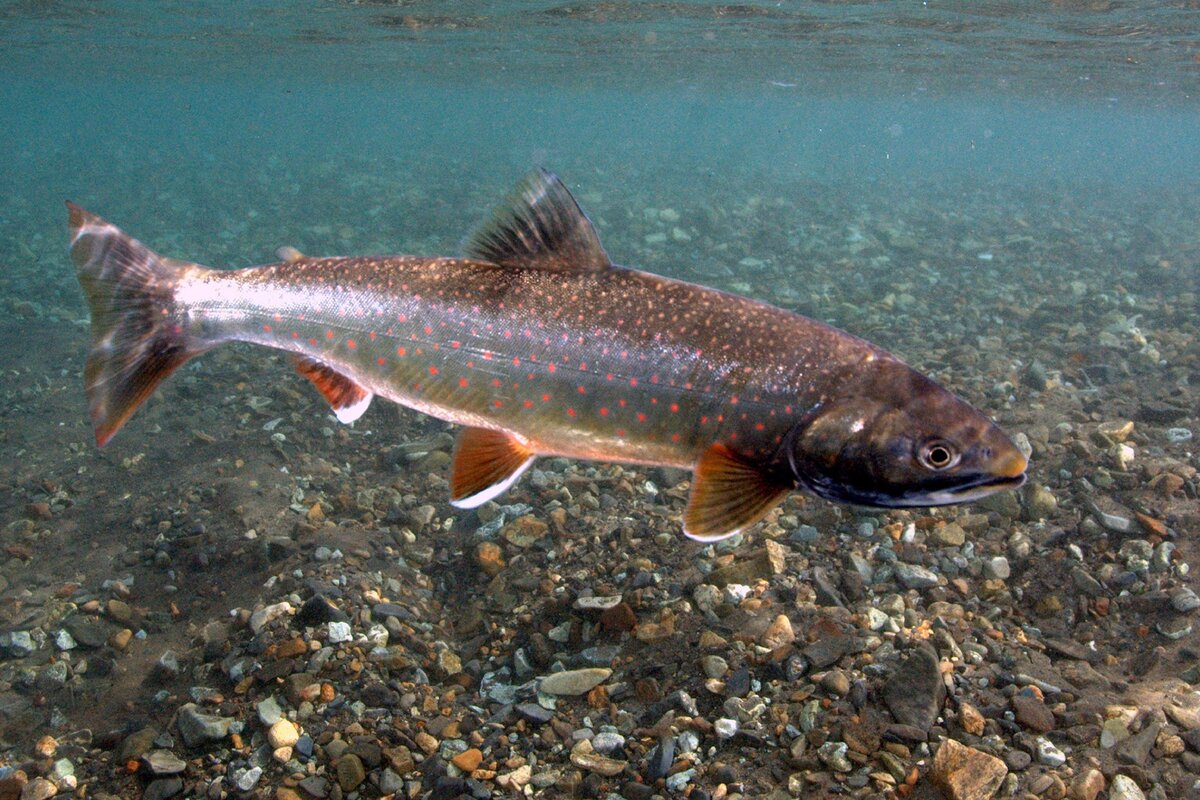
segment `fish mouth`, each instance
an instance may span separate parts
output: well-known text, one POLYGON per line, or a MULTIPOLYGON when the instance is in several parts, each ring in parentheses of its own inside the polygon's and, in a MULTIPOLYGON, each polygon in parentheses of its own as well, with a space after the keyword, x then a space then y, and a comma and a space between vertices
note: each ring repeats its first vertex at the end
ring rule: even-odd
POLYGON ((1026 482, 1027 476, 1024 471, 1014 474, 1006 470, 1009 474, 983 473, 966 479, 958 478, 951 484, 934 488, 928 487, 893 494, 885 491, 872 491, 835 485, 831 482, 804 482, 804 488, 827 500, 875 508, 900 508, 941 506, 971 502, 1001 491, 1017 489, 1026 482))

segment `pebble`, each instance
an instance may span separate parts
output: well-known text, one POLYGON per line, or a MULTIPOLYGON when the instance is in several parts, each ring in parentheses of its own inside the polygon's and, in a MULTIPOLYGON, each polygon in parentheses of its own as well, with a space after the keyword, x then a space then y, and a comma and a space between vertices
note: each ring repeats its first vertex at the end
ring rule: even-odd
POLYGON ((356 754, 346 753, 336 760, 336 775, 338 784, 343 792, 352 792, 366 779, 366 772, 362 761, 356 754))
POLYGON ((269 623, 285 615, 292 613, 293 609, 292 605, 288 602, 284 601, 279 603, 269 605, 253 613, 250 617, 249 622, 249 626, 252 632, 256 634, 260 633, 269 623))
POLYGON ((1145 795, 1134 780, 1123 774, 1118 774, 1113 776, 1108 796, 1109 800, 1146 800, 1145 795))
POLYGON ((938 585, 939 579, 937 574, 922 566, 896 562, 895 567, 896 578, 908 589, 918 589, 931 588, 938 585))
POLYGON ((844 671, 835 669, 825 674, 821 680, 821 684, 824 689, 836 697, 843 697, 849 693, 850 687, 850 680, 844 671))
POLYGON ((300 733, 295 724, 286 718, 279 718, 270 728, 267 735, 269 743, 274 750, 285 747, 293 747, 299 739, 300 733))
POLYGON ((760 642, 765 648, 774 649, 795 641, 795 634, 789 618, 785 615, 781 614, 776 616, 774 620, 763 633, 760 642))
POLYGON ((982 567, 984 576, 988 578, 1002 580, 1008 580, 1011 576, 1011 568, 1008 559, 1004 556, 997 556, 989 558, 983 560, 982 567))
POLYGON ((160 776, 177 774, 183 772, 186 767, 186 762, 169 750, 160 749, 149 752, 142 756, 143 761, 152 774, 160 776))
POLYGON ((180 707, 177 717, 177 725, 180 733, 187 747, 196 747, 212 741, 218 741, 223 739, 227 736, 233 720, 204 713, 193 702, 180 707))
POLYGON ((1171 605, 1178 613, 1188 613, 1195 610, 1200 607, 1200 599, 1190 587, 1182 587, 1171 594, 1171 605))
POLYGON ((1013 697, 1011 702, 1017 721, 1026 729, 1041 733, 1045 733, 1054 729, 1055 725, 1054 715, 1041 699, 1035 696, 1019 693, 1013 697))
POLYGON ((937 657, 929 649, 918 647, 911 650, 909 656, 887 681, 883 691, 884 700, 898 723, 910 726, 924 733, 930 729, 936 720, 945 694, 945 687, 942 681, 937 657))
POLYGON ((1063 765, 1066 761, 1066 756, 1054 743, 1044 737, 1038 737, 1036 741, 1037 756, 1039 763, 1051 767, 1058 767, 1063 765))
POLYGON ((347 622, 337 621, 328 623, 328 641, 332 644, 336 644, 350 641, 353 637, 351 625, 347 622))
POLYGON ((701 669, 705 676, 711 679, 718 679, 724 677, 729 668, 726 660, 720 656, 710 655, 701 657, 700 661, 701 669))
POLYGON ((607 668, 586 668, 555 673, 540 678, 539 690, 549 695, 566 696, 576 696, 585 694, 595 687, 607 680, 612 674, 612 670, 607 668))
POLYGON ((274 725, 282 716, 283 712, 276 698, 272 695, 261 701, 256 704, 256 711, 260 721, 267 726, 274 725))
POLYGON ((930 768, 930 777, 933 783, 940 788, 949 800, 989 800, 997 793, 1008 772, 1005 762, 994 756, 964 745, 952 739, 946 739, 939 746, 930 768))
POLYGON ((718 737, 722 739, 730 739, 738 733, 740 726, 737 720, 728 718, 719 718, 713 724, 714 729, 718 737))
POLYGON ((818 756, 825 765, 837 772, 849 772, 853 769, 853 765, 846 756, 848 749, 846 743, 838 741, 827 741, 818 748, 818 756))
POLYGON ((1069 788, 1068 795, 1071 800, 1096 800, 1097 796, 1104 790, 1106 783, 1102 772, 1094 768, 1090 768, 1080 772, 1076 775, 1069 788))

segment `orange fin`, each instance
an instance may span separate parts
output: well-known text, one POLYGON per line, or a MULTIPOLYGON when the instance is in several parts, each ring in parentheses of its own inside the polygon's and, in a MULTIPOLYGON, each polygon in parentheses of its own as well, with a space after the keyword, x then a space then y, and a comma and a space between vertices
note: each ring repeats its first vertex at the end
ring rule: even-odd
POLYGON ((729 537, 754 524, 783 499, 795 487, 770 480, 761 470, 741 460, 724 445, 716 443, 706 451, 696 466, 690 496, 683 518, 685 534, 690 538, 705 542, 717 541, 729 537))
POLYGON ((451 474, 451 504, 460 508, 475 508, 496 497, 511 487, 536 458, 536 454, 522 440, 506 432, 466 426, 458 434, 451 474))
POLYGON ((362 416, 373 398, 373 394, 348 377, 323 362, 308 357, 296 356, 294 360, 296 370, 303 376, 312 382, 329 403, 337 419, 344 424, 352 423, 362 416))

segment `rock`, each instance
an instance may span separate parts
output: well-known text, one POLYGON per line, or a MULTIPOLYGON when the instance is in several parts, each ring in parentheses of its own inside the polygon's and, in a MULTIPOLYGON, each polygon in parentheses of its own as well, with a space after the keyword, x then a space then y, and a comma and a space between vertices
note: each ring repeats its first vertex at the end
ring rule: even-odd
POLYGON ((475 551, 475 563, 488 577, 494 577, 502 571, 505 565, 500 546, 490 541, 483 541, 478 544, 475 551))
POLYGON ((907 588, 914 589, 932 588, 938 585, 939 579, 936 573, 922 566, 896 562, 895 567, 896 578, 907 588))
POLYGON ((553 711, 547 709, 536 703, 525 703, 517 705, 515 709, 519 715, 532 722, 539 725, 547 723, 553 718, 553 711))
POLYGON ((966 533, 962 527, 952 522, 935 527, 929 532, 929 540, 932 545, 943 547, 958 547, 963 545, 966 539, 966 533))
POLYGON ((847 674, 838 668, 827 673, 821 680, 821 686, 832 695, 836 697, 843 697, 850 692, 850 682, 847 674))
POLYGON ((332 644, 337 644, 350 641, 353 637, 352 627, 348 622, 340 621, 333 621, 328 624, 328 642, 332 644))
POLYGON ((179 731, 187 747, 195 747, 211 741, 218 741, 224 738, 228 734, 230 725, 233 720, 203 713, 196 704, 190 703, 179 708, 176 723, 179 731))
POLYGON ((965 731, 975 736, 982 736, 985 729, 985 719, 978 709, 973 705, 966 702, 961 702, 959 709, 959 722, 965 731))
POLYGON ((1157 723, 1151 723, 1139 732, 1126 738, 1117 744, 1116 749, 1117 759, 1123 763, 1144 766, 1148 759, 1162 726, 1157 723))
POLYGON ((1113 777, 1108 796, 1109 800, 1146 800, 1145 795, 1134 780, 1122 774, 1118 774, 1113 777))
POLYGON ((263 771, 261 767, 251 767, 253 768, 242 770, 238 770, 234 772, 234 782, 239 792, 247 793, 253 790, 262 776, 263 771))
POLYGON ((945 688, 942 681, 937 658, 930 649, 919 647, 911 650, 908 658, 889 678, 884 688, 884 700, 898 723, 913 726, 926 734, 937 719, 945 694, 945 688))
POLYGON ((257 635, 266 625, 282 616, 292 613, 293 609, 290 603, 285 601, 267 606, 253 613, 249 620, 249 626, 252 632, 257 635))
POLYGON ((526 548, 530 546, 549 532, 549 526, 531 514, 526 514, 505 525, 500 531, 500 535, 508 542, 519 548, 526 548))
POLYGON ((295 745, 299 738, 300 733, 295 724, 286 718, 279 718, 270 728, 267 735, 268 741, 273 749, 284 747, 291 747, 295 745))
POLYGON ((169 750, 163 749, 149 751, 141 759, 153 775, 160 776, 174 775, 183 772, 186 767, 186 762, 181 759, 169 750))
POLYGON ((477 748, 470 748, 453 757, 452 762, 456 767, 468 775, 478 768, 483 759, 483 753, 477 748))
POLYGON ((991 579, 1006 580, 1011 576, 1011 568, 1008 559, 1004 556, 998 556, 990 558, 984 559, 982 566, 984 576, 991 579))
POLYGON ((1064 753, 1048 739, 1044 737, 1038 737, 1036 741, 1036 746, 1037 756, 1039 763, 1051 767, 1056 768, 1063 765, 1066 761, 1066 757, 1064 753))
POLYGON ((719 718, 713 724, 714 729, 718 737, 722 739, 730 739, 738 733, 740 726, 736 719, 725 718, 719 718))
POLYGON ((836 772, 852 772, 853 765, 846 756, 848 748, 846 743, 838 741, 827 741, 818 748, 818 756, 825 765, 836 772))
POLYGON ((719 656, 709 655, 701 658, 700 661, 701 668, 706 677, 713 679, 718 679, 724 677, 728 670, 728 664, 725 659, 719 656))
POLYGON ((45 778, 37 777, 25 785, 20 794, 20 800, 47 800, 57 795, 58 790, 55 784, 45 778))
POLYGON ((587 668, 553 673, 542 678, 538 689, 547 694, 561 696, 578 696, 586 693, 606 680, 611 676, 613 670, 605 668, 587 668))
POLYGON ((571 763, 582 769, 608 777, 616 776, 625 770, 627 762, 607 757, 593 751, 590 741, 583 739, 571 751, 570 759, 571 763))
POLYGON ((264 725, 269 726, 273 725, 280 720, 283 714, 282 710, 278 702, 274 696, 270 696, 265 699, 257 703, 256 708, 257 714, 260 720, 264 725))
POLYGON ((863 641, 857 637, 846 635, 837 635, 822 638, 806 646, 803 651, 803 655, 813 669, 822 669, 835 663, 847 654, 859 652, 863 649, 863 641))
POLYGON ((1102 773, 1097 769, 1091 768, 1080 772, 1071 783, 1068 794, 1070 800, 1094 800, 1105 787, 1106 782, 1102 773))
POLYGON ((761 645, 772 650, 795 641, 795 634, 789 618, 785 615, 781 614, 776 616, 760 638, 761 645))
POLYGON ((764 580, 782 572, 786 565, 786 554, 782 545, 769 541, 765 547, 746 558, 712 571, 707 577, 706 582, 719 587, 735 584, 751 586, 759 580, 764 580))
POLYGON ((95 649, 102 647, 107 641, 109 628, 97 618, 88 615, 76 614, 64 621, 64 627, 81 647, 95 649))
POLYGON ((998 758, 962 744, 952 739, 947 739, 941 743, 931 765, 930 776, 933 783, 940 788, 949 800, 990 800, 998 791, 1008 772, 1005 763, 998 758))
POLYGON ((127 736, 122 742, 116 753, 116 760, 118 764, 122 764, 139 759, 150 750, 154 741, 159 735, 159 731, 152 727, 147 727, 127 736))
POLYGON ((141 800, 166 800, 183 792, 184 787, 182 778, 177 777, 171 777, 153 780, 147 785, 141 800))
POLYGON ((1190 587, 1182 587, 1172 593, 1171 598, 1172 607, 1179 613, 1188 613, 1195 610, 1200 607, 1200 599, 1190 587))
POLYGON ((1054 715, 1039 697, 1030 694, 1018 693, 1011 701, 1015 717, 1020 724, 1027 729, 1040 733, 1045 733, 1054 729, 1055 725, 1054 715))
POLYGON ((331 622, 346 622, 350 619, 345 613, 333 605, 321 594, 315 594, 304 603, 294 617, 294 622, 300 627, 314 627, 331 622))
POLYGON ((341 756, 336 763, 336 776, 339 785, 344 792, 352 792, 365 781, 366 775, 364 766, 360 758, 356 755, 348 753, 341 756))
POLYGON ((1057 511, 1057 500, 1053 493, 1045 486, 1035 484, 1031 484, 1025 493, 1025 518, 1030 521, 1035 521, 1052 518, 1057 511))

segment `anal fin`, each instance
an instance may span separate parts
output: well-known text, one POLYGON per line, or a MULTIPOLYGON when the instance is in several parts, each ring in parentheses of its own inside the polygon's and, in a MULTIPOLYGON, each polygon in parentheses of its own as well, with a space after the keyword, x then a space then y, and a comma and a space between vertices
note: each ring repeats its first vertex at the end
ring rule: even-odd
POLYGON ((337 419, 344 424, 350 424, 362 416, 373 398, 373 394, 348 377, 323 362, 303 356, 295 356, 294 361, 297 372, 312 382, 330 405, 337 419))
POLYGON ((458 435, 451 472, 451 504, 460 508, 475 508, 496 497, 511 487, 536 458, 536 454, 522 441, 507 432, 466 426, 458 435))
POLYGON ((696 540, 706 542, 718 541, 733 535, 759 521, 795 487, 769 478, 758 468, 740 459, 723 444, 715 444, 706 451, 696 466, 688 503, 683 518, 685 535, 696 540))

